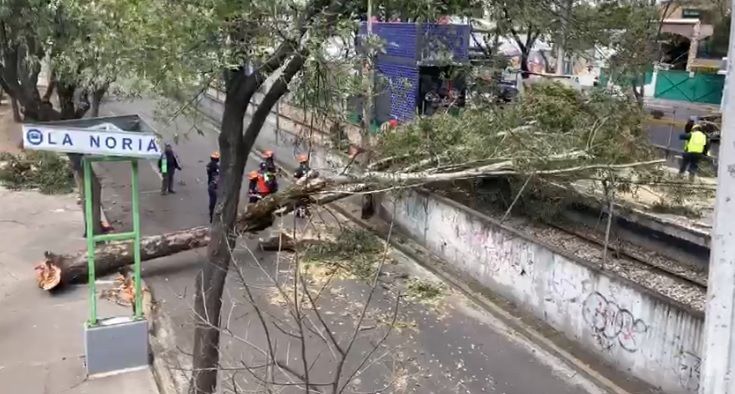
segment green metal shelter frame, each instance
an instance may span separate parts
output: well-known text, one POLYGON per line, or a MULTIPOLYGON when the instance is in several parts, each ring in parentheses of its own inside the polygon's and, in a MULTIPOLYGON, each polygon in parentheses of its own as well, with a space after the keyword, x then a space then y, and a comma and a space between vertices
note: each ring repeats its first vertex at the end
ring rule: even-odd
POLYGON ((139 170, 139 161, 160 159, 161 151, 159 134, 138 115, 132 114, 30 124, 22 124, 24 149, 55 152, 69 154, 74 166, 81 166, 83 181, 85 235, 86 235, 88 279, 88 315, 84 324, 85 362, 88 376, 129 370, 146 366, 149 362, 148 322, 143 314, 143 299, 141 277, 141 234, 139 170), (92 167, 95 162, 130 162, 132 231, 106 234, 95 234, 96 227, 93 203, 93 172, 92 167), (96 248, 98 244, 112 241, 123 242, 125 246, 124 253, 132 253, 134 275, 133 316, 110 316, 98 317, 96 270, 96 248))
POLYGON ((83 160, 84 180, 84 195, 87 251, 88 270, 89 318, 86 324, 91 327, 96 326, 98 321, 97 312, 97 300, 95 262, 95 251, 97 243, 113 241, 132 241, 133 245, 134 297, 134 316, 136 320, 144 318, 142 308, 141 261, 141 253, 140 249, 141 237, 138 168, 138 158, 103 156, 85 156, 83 160), (131 205, 133 227, 132 231, 112 234, 94 234, 92 198, 88 197, 92 195, 92 163, 100 161, 129 161, 131 165, 131 195, 132 207, 131 205))

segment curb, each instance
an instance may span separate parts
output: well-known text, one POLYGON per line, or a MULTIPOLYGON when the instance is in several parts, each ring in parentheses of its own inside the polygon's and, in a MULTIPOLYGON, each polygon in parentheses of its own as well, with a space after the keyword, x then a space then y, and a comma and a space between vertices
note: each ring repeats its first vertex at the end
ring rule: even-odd
POLYGON ((143 305, 144 315, 148 318, 149 326, 149 341, 151 361, 150 365, 154 380, 160 394, 178 394, 182 393, 186 383, 176 378, 164 357, 169 351, 168 349, 174 349, 175 345, 165 340, 172 337, 167 333, 171 332, 170 322, 165 319, 161 312, 156 306, 151 287, 145 286, 149 291, 144 293, 143 305))

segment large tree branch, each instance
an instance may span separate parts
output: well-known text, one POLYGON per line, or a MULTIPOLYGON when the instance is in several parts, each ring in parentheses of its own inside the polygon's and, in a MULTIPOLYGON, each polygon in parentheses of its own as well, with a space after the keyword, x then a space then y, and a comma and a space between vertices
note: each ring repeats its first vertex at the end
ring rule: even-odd
POLYGON ((335 6, 339 7, 343 2, 337 1, 313 0, 307 5, 306 10, 299 18, 296 24, 296 33, 291 37, 284 37, 284 40, 273 53, 256 71, 257 74, 263 75, 267 75, 275 71, 290 57, 299 49, 301 40, 307 32, 311 21, 321 12, 327 13, 336 11, 335 6))
POLYGON ((253 115, 245 133, 245 149, 249 151, 258 135, 260 130, 268 117, 273 107, 278 101, 288 90, 288 85, 292 79, 301 69, 309 52, 305 50, 296 54, 287 64, 279 77, 270 88, 253 115))

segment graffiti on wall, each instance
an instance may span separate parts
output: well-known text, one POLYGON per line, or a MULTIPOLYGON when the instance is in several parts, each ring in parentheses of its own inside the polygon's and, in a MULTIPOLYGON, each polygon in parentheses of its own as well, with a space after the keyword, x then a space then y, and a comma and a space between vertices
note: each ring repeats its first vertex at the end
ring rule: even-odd
POLYGON ((547 282, 550 295, 546 301, 556 304, 560 310, 568 309, 567 302, 572 304, 582 302, 584 294, 589 292, 591 285, 589 280, 585 280, 577 281, 569 279, 567 277, 559 265, 555 264, 552 273, 547 282))
POLYGON ((686 390, 692 392, 697 392, 700 384, 700 378, 701 358, 695 354, 687 351, 681 351, 678 356, 677 371, 677 377, 678 375, 680 385, 686 390))
POLYGON ((583 307, 583 317, 586 323, 589 324, 594 331, 595 338, 600 345, 606 349, 611 349, 618 345, 625 350, 629 352, 636 352, 638 349, 645 334, 648 330, 648 326, 643 320, 635 318, 633 314, 628 310, 620 307, 614 302, 609 300, 598 292, 592 292, 585 300, 583 307))

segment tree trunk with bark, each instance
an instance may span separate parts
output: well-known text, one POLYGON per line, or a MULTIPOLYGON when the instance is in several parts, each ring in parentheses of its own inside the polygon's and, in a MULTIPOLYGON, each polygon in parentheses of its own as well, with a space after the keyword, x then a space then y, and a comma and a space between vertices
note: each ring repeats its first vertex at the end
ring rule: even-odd
MULTIPOLYGON (((92 186, 92 212, 93 234, 101 234, 103 230, 102 226, 101 211, 101 184, 93 168, 91 172, 92 186)), ((84 155, 78 154, 67 154, 70 161, 70 163, 82 202, 82 207, 81 207, 85 225, 84 232, 86 237, 86 218, 85 207, 86 197, 84 191, 84 173, 82 159, 84 155)))
MULTIPOLYGON (((276 211, 281 215, 291 212, 297 203, 306 200, 316 204, 326 204, 368 189, 369 185, 365 183, 351 184, 338 191, 322 195, 319 199, 310 199, 310 195, 323 191, 334 183, 321 179, 307 179, 303 182, 268 197, 256 204, 252 204, 243 212, 238 215, 229 234, 232 234, 230 242, 236 238, 236 234, 257 232, 269 228, 276 219, 276 211)), ((58 254, 46 251, 46 259, 35 267, 39 286, 48 291, 72 283, 80 283, 87 280, 86 249, 70 254, 58 254), (47 279, 55 277, 60 279, 47 279)), ((141 260, 144 261, 210 245, 210 230, 207 226, 194 228, 153 236, 144 237, 141 241, 141 260)), ((113 242, 106 244, 98 244, 95 251, 96 261, 96 272, 102 275, 124 267, 133 263, 129 242, 113 242)), ((222 210, 228 209, 226 202, 222 201, 222 210)), ((205 268, 212 264, 205 264, 205 268)))
MULTIPOLYGON (((194 394, 209 394, 215 391, 217 383, 217 370, 219 358, 219 319, 225 280, 231 257, 231 249, 237 236, 235 230, 240 191, 246 159, 273 107, 288 90, 288 84, 301 69, 306 59, 306 51, 295 51, 291 43, 284 43, 275 52, 271 59, 250 75, 246 75, 244 66, 225 72, 226 94, 219 144, 221 155, 221 175, 211 229, 211 240, 208 251, 209 262, 204 265, 196 281, 195 314, 206 321, 199 321, 196 326, 192 362, 193 370, 190 389, 194 394), (269 73, 276 71, 283 64, 279 79, 272 84, 251 118, 243 135, 243 121, 249 102, 269 73)), ((272 215, 268 214, 268 220, 272 221, 272 215)))
MULTIPOLYGON (((50 290, 60 288, 68 284, 86 282, 88 278, 88 266, 86 249, 72 254, 61 255, 50 252, 45 252, 45 260, 35 267, 38 285, 45 290, 50 290)), ((159 235, 141 238, 141 260, 149 260, 205 246, 209 243, 209 227, 197 227, 195 228, 159 235)), ((113 242, 106 244, 100 244, 95 251, 95 267, 96 275, 102 276, 116 271, 128 265, 133 264, 132 242, 113 242)))
POLYGON ((54 91, 56 87, 57 81, 55 74, 53 70, 51 70, 49 74, 46 90, 44 94, 42 99, 45 101, 50 101, 54 91))
POLYGON ((90 117, 99 117, 99 112, 100 106, 110 84, 105 84, 103 87, 95 89, 92 93, 92 96, 90 104, 90 117))
POLYGON ((23 119, 22 118, 18 101, 16 98, 11 96, 10 100, 11 100, 12 109, 13 115, 13 119, 16 123, 20 123, 23 119))
POLYGON ((245 162, 250 146, 245 149, 243 135, 243 121, 249 102, 257 87, 253 80, 245 75, 244 68, 226 72, 226 95, 219 142, 221 157, 221 174, 217 192, 217 202, 215 206, 211 228, 211 239, 208 249, 208 261, 204 262, 201 271, 196 278, 196 290, 194 308, 195 314, 200 317, 195 327, 191 383, 190 393, 213 393, 217 384, 217 368, 219 357, 219 339, 220 333, 218 329, 224 285, 231 257, 231 251, 236 239, 235 226, 245 162))

